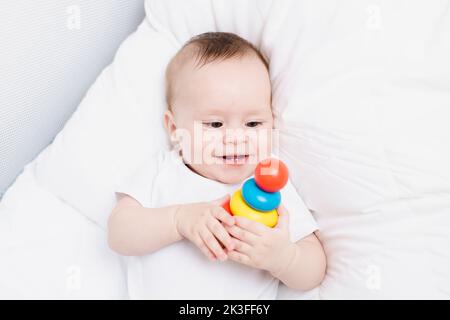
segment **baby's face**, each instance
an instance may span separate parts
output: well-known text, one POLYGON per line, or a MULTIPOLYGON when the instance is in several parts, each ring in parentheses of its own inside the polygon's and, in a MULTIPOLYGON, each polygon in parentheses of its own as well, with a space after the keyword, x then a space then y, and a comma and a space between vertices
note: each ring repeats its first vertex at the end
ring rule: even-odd
POLYGON ((271 86, 268 72, 263 63, 255 55, 248 55, 241 58, 235 58, 209 63, 199 68, 194 67, 193 62, 183 65, 177 73, 173 88, 173 93, 172 111, 166 111, 165 123, 171 136, 177 136, 181 141, 180 145, 185 163, 189 165, 192 170, 207 178, 230 184, 240 183, 252 174, 258 162, 270 156, 272 139, 273 117, 271 107, 271 86))

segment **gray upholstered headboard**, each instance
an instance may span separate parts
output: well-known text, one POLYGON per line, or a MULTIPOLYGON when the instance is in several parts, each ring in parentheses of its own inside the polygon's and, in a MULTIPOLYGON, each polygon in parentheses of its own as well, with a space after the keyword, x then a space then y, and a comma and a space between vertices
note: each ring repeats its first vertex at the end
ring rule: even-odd
POLYGON ((119 45, 137 26, 144 16, 144 0, 45 0, 41 1, 19 0, 17 1, 0 1, 0 190, 0 198, 28 162, 37 156, 39 152, 49 144, 67 121, 88 89, 102 69, 111 62, 115 52, 119 45))

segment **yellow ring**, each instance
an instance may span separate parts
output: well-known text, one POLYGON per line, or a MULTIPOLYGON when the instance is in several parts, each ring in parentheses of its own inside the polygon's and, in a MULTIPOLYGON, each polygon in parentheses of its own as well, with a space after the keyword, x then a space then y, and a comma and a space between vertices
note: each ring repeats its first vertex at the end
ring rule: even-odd
POLYGON ((242 196, 241 189, 238 189, 232 196, 230 202, 230 208, 233 214, 233 215, 246 217, 247 218, 264 224, 269 227, 273 227, 277 224, 278 216, 276 209, 266 212, 261 212, 254 209, 247 205, 244 200, 242 196))

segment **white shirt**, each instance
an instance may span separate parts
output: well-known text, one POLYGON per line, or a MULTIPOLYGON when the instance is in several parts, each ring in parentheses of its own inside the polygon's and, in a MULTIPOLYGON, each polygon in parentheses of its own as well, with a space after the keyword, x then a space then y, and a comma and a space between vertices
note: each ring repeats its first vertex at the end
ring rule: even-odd
MULTIPOLYGON (((213 262, 207 259, 196 246, 187 240, 182 240, 165 247, 149 255, 137 257, 131 257, 127 259, 128 286, 130 299, 276 299, 279 281, 271 276, 268 272, 248 267, 232 261, 218 262, 213 262)), ((127 194, 135 199, 145 207, 152 208, 184 203, 211 201, 232 193, 241 187, 241 184, 229 185, 200 176, 186 166, 176 151, 167 151, 157 154, 157 161, 150 159, 146 160, 135 172, 116 188, 116 192, 127 194)), ((307 236, 319 228, 292 184, 289 182, 281 191, 282 202, 290 214, 290 233, 291 241, 295 242, 307 236)))

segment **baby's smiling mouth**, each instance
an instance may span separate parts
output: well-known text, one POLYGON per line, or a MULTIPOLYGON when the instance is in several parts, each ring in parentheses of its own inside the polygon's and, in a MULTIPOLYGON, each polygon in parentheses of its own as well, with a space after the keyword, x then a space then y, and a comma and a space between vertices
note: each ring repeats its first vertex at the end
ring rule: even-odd
POLYGON ((228 155, 218 156, 214 156, 215 158, 220 159, 226 164, 245 164, 249 157, 248 153, 244 155, 228 155))

